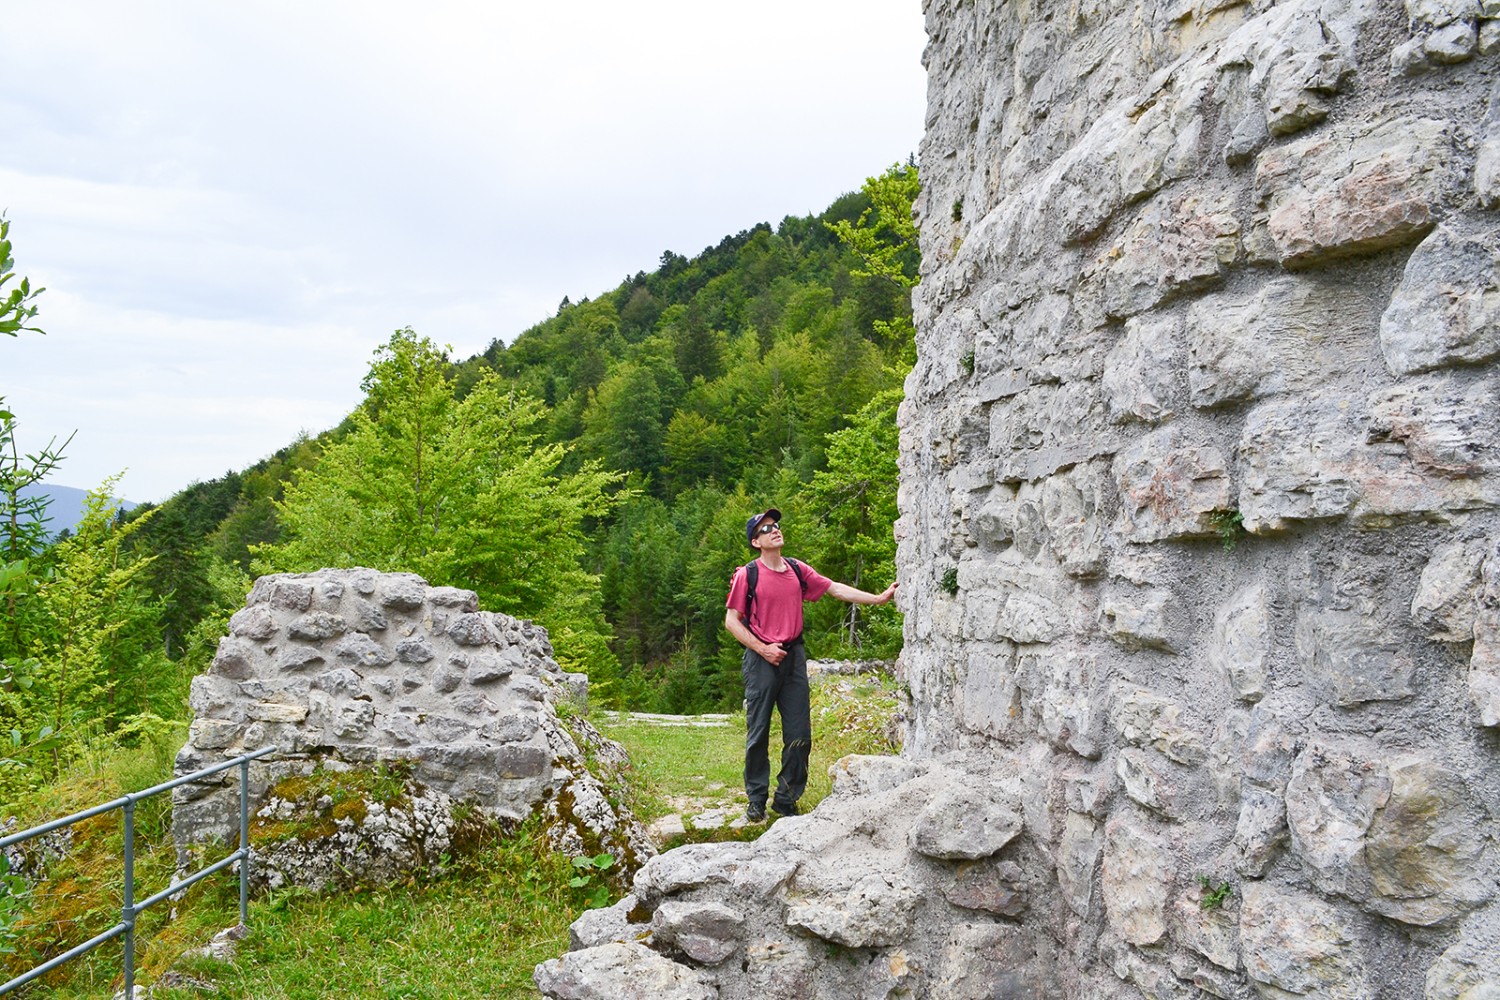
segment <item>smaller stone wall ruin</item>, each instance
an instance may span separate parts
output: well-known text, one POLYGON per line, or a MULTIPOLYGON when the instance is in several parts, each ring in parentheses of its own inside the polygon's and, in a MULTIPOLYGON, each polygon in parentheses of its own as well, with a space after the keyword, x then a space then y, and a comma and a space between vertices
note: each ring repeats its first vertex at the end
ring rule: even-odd
MULTIPOLYGON (((588 769, 585 754, 617 774, 627 763, 623 750, 579 717, 562 724, 556 706, 586 704, 587 679, 559 668, 543 627, 480 609, 473 591, 430 586, 418 576, 353 569, 261 577, 231 622, 209 671, 193 680, 190 698, 194 718, 175 770, 182 775, 269 745, 280 751, 250 766, 258 867, 266 880, 317 884, 364 875, 379 879, 440 858, 459 834, 464 816, 513 825, 540 811, 556 848, 574 854, 610 850, 632 867, 655 853, 645 832, 588 769), (337 775, 386 775, 384 797, 342 803, 370 781, 337 775), (264 837, 289 828, 298 835, 279 837, 264 837)), ((236 842, 238 834, 238 770, 175 789, 173 832, 181 852, 208 841, 236 842)))

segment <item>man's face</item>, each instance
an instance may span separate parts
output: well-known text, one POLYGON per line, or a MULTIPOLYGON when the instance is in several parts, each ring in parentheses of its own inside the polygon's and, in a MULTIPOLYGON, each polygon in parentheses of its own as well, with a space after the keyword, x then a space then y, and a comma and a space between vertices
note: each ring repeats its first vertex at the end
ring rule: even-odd
POLYGON ((758 524, 755 531, 755 545, 757 549, 763 548, 766 543, 770 543, 775 547, 779 547, 783 540, 779 524, 775 521, 767 519, 758 524))

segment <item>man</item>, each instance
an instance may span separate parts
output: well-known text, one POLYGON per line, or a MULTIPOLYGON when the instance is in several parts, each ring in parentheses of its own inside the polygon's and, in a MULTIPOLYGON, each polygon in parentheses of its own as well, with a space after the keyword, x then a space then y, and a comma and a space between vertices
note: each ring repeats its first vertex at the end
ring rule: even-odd
POLYGON ((816 601, 827 595, 844 602, 871 605, 891 602, 897 584, 876 595, 827 579, 806 564, 782 557, 781 512, 773 507, 748 519, 746 530, 748 545, 759 554, 755 562, 735 571, 726 604, 725 628, 745 647, 741 668, 746 692, 747 733, 744 779, 748 801, 747 820, 763 822, 769 791, 768 741, 773 706, 781 713, 783 748, 776 792, 770 806, 781 815, 798 815, 797 801, 805 789, 811 741, 810 703, 803 635, 803 600, 816 601))

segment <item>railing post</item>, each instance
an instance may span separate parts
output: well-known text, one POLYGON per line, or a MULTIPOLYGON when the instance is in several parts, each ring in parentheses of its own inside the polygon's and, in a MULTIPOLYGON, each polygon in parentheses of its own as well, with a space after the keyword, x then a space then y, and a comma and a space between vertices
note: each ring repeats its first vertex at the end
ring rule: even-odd
POLYGON ((134 974, 134 932, 136 916, 134 902, 134 822, 135 800, 127 795, 123 808, 124 840, 124 875, 122 921, 125 926, 123 938, 124 964, 124 995, 127 1000, 133 1000, 134 974))
POLYGON ((240 829, 239 850, 241 855, 240 864, 240 892, 239 896, 240 914, 240 925, 248 928, 248 895, 250 858, 248 844, 249 839, 248 824, 249 794, 248 790, 249 774, 249 759, 244 759, 240 766, 240 829))

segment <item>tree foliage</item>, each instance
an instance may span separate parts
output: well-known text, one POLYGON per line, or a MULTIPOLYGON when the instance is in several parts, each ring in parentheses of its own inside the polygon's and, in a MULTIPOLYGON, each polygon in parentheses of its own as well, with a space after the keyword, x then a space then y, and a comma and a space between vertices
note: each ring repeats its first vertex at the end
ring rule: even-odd
POLYGON ((475 589, 484 608, 537 619, 553 631, 560 660, 599 671, 611 667, 607 627, 599 613, 598 576, 583 569, 584 520, 606 516, 617 500, 611 493, 622 477, 588 461, 565 475, 557 471, 569 449, 539 440, 544 408, 491 373, 484 373, 461 401, 454 397, 447 355, 428 339, 408 330, 397 331, 377 353, 365 382, 366 402, 353 416, 348 434, 328 445, 316 466, 300 471, 276 504, 283 540, 257 547, 257 570, 304 571, 330 566, 416 572, 434 583, 475 589))
MULTIPOLYGON (((918 264, 910 202, 918 189, 915 166, 896 165, 817 215, 755 225, 691 257, 664 251, 656 270, 626 276, 616 288, 589 298, 566 297, 552 317, 459 363, 413 330, 398 331, 377 354, 364 383, 365 401, 338 429, 294 444, 251 469, 195 486, 164 503, 130 544, 155 559, 140 574, 165 616, 166 648, 190 667, 212 652, 203 623, 222 619, 241 572, 359 565, 420 573, 431 581, 475 589, 485 607, 537 619, 550 629, 559 660, 592 672, 596 697, 637 707, 686 710, 733 706, 740 699, 739 648, 721 629, 729 574, 752 555, 743 540, 744 518, 771 503, 786 512, 791 554, 865 589, 882 589, 894 573, 895 413, 914 354, 909 295, 918 264)), ((814 655, 892 655, 899 647, 899 619, 890 609, 855 609, 827 600, 811 607, 807 628, 814 655)))

